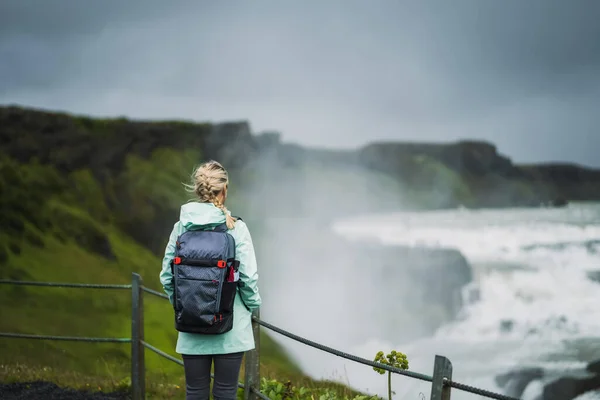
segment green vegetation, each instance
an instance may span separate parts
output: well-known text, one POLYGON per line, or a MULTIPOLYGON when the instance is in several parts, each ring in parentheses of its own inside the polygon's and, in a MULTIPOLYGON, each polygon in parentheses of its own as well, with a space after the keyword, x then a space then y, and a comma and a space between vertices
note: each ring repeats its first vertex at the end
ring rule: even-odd
MULTIPOLYGON (((132 228, 137 222, 144 230, 144 220, 152 221, 161 210, 174 209, 187 195, 179 184, 182 170, 191 171, 193 154, 165 164, 172 156, 168 150, 158 150, 147 161, 131 155, 124 171, 114 179, 106 182, 107 191, 88 170, 78 170, 63 178, 54 167, 36 162, 21 164, 7 157, 0 159, 0 188, 2 192, 0 214, 2 229, 0 236, 0 278, 91 283, 129 283, 133 272, 139 272, 150 289, 161 290, 158 280, 160 258, 124 232, 120 227, 132 228), (112 188, 120 188, 121 209, 111 214, 107 205, 112 188)), ((130 291, 10 286, 2 285, 0 289, 0 298, 3 308, 0 331, 55 335, 123 337, 130 337, 130 291)), ((100 377, 109 375, 120 382, 129 375, 129 346, 122 344, 92 343, 73 343, 4 339, 0 341, 1 362, 5 365, 18 365, 74 371, 100 377)), ((148 296, 145 306, 146 338, 150 343, 172 354, 176 337, 172 324, 172 311, 168 302, 148 296)), ((301 373, 277 344, 265 335, 263 339, 263 361, 273 373, 293 376, 301 373)), ((177 383, 181 376, 181 367, 149 353, 147 363, 150 382, 157 373, 177 383)))
MULTIPOLYGON (((0 166, 0 180, 2 187, 10 186, 10 190, 3 191, 2 201, 9 207, 2 207, 0 245, 8 251, 0 270, 2 278, 91 283, 129 283, 132 271, 139 272, 149 287, 160 290, 157 279, 158 258, 111 223, 98 183, 85 171, 78 171, 63 179, 54 168, 33 163, 19 165, 12 160, 4 159, 0 166), (70 190, 72 183, 77 182, 74 190, 70 190)), ((110 290, 8 286, 4 285, 0 287, 0 300, 3 305, 3 317, 0 321, 0 331, 55 335, 130 337, 130 291, 108 291, 110 290)), ((102 376, 108 372, 125 378, 129 372, 129 349, 127 345, 99 343, 71 343, 5 339, 0 342, 1 363, 61 368, 102 376)), ((146 303, 147 338, 153 344, 171 353, 174 345, 170 320, 171 312, 169 305, 149 297, 146 303)), ((149 357, 148 370, 179 374, 178 367, 166 364, 153 357, 149 357)))
POLYGON ((381 399, 377 396, 370 396, 346 390, 341 392, 329 387, 321 387, 317 388, 311 387, 295 387, 290 380, 284 383, 273 379, 262 378, 260 390, 272 400, 333 400, 339 399, 344 400, 376 400, 381 399))
MULTIPOLYGON (((67 387, 94 393, 105 393, 126 392, 130 390, 131 383, 128 376, 124 377, 109 370, 103 375, 91 375, 63 368, 41 367, 32 367, 28 364, 16 364, 12 365, 0 365, 0 381, 5 383, 45 381, 54 383, 61 387, 67 387)), ((288 379, 279 380, 263 377, 260 386, 260 390, 273 400, 335 400, 380 400, 379 396, 370 396, 361 394, 341 385, 329 382, 318 382, 307 380, 299 381, 298 386, 288 379)), ((185 382, 182 375, 175 378, 165 375, 155 374, 151 380, 146 380, 146 399, 185 399, 185 382)), ((243 399, 243 389, 238 389, 238 399, 243 399)))
POLYGON ((410 169, 413 172, 408 179, 408 185, 411 189, 411 200, 416 204, 420 204, 424 208, 435 208, 460 205, 471 206, 474 202, 473 196, 469 187, 461 175, 432 157, 424 155, 416 155, 411 157, 411 161, 413 164, 410 169))
MULTIPOLYGON (((122 170, 100 177, 89 167, 62 174, 57 167, 34 160, 23 164, 0 153, 0 188, 2 192, 0 214, 0 278, 5 279, 90 283, 130 283, 132 272, 140 273, 146 286, 161 292, 158 276, 161 251, 180 204, 191 198, 181 184, 201 159, 198 149, 178 152, 168 148, 157 148, 145 158, 134 154, 127 155, 122 170)), ((130 337, 130 291, 126 290, 32 287, 0 285, 0 301, 3 306, 3 317, 0 321, 0 331, 39 334, 96 337, 130 337)), ((58 384, 83 389, 110 391, 126 389, 130 383, 130 345, 124 344, 1 339, 0 344, 0 380, 7 381, 50 380, 58 384)), ((340 383, 315 381, 304 375, 280 345, 263 332, 261 336, 261 374, 266 378, 262 385, 269 385, 277 380, 304 387, 302 393, 348 397, 358 395, 340 383)), ((145 335, 149 343, 175 356, 174 348, 177 334, 172 325, 172 309, 164 299, 145 295, 145 335)), ((183 398, 184 377, 181 367, 149 351, 146 358, 149 398, 183 398)))
MULTIPOLYGON (((407 370, 409 367, 407 356, 403 353, 392 350, 390 354, 384 355, 384 351, 380 351, 375 355, 374 361, 392 367, 407 370)), ((378 373, 383 374, 387 372, 388 376, 388 400, 392 400, 391 372, 379 367, 372 368, 378 373)))

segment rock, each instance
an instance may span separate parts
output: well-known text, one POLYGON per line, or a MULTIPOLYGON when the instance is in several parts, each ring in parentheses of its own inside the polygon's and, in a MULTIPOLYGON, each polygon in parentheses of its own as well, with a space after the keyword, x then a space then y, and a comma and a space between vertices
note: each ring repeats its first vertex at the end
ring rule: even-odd
POLYGON ((600 389, 600 374, 587 377, 579 377, 567 376, 559 378, 545 385, 543 392, 542 400, 571 400, 585 393, 596 389, 600 389))
POLYGON ((600 283, 600 270, 594 270, 590 271, 586 271, 588 272, 586 274, 588 279, 595 282, 600 283))
POLYGON ((526 171, 528 176, 533 176, 537 179, 546 180, 564 184, 584 184, 588 182, 600 179, 600 170, 585 167, 578 165, 566 163, 549 163, 547 164, 531 165, 522 167, 522 169, 526 171))
POLYGON ((508 372, 497 376, 495 378, 496 383, 502 388, 503 388, 504 394, 511 397, 520 398, 527 387, 532 381, 540 379, 544 376, 544 372, 542 368, 536 367, 530 367, 508 372))
POLYGON ((518 369, 502 374, 496 376, 495 381, 503 390, 504 394, 512 397, 521 398, 530 383, 534 381, 538 381, 542 388, 539 400, 571 400, 585 393, 600 389, 600 359, 588 364, 586 368, 581 370, 568 371, 563 373, 555 371, 545 371, 539 367, 524 368, 518 369))
POLYGON ((594 254, 599 254, 600 252, 600 240, 591 240, 586 242, 586 248, 589 253, 594 254))
POLYGON ((256 140, 257 145, 261 150, 275 148, 281 144, 281 133, 274 131, 266 131, 257 135, 255 140, 256 140))
POLYGON ((597 254, 600 249, 600 240, 595 239, 593 240, 588 240, 583 242, 577 241, 566 241, 553 243, 549 244, 541 243, 530 245, 520 247, 522 250, 529 251, 539 249, 543 249, 558 250, 562 251, 570 247, 585 247, 586 251, 591 254, 597 254))
POLYGON ((465 287, 464 296, 465 305, 469 304, 473 304, 481 300, 481 293, 480 288, 472 283, 472 284, 468 285, 465 287))
POLYGON ((388 246, 360 244, 355 244, 351 253, 355 259, 372 270, 372 286, 381 288, 376 295, 377 303, 393 305, 397 319, 391 316, 383 324, 389 323, 389 327, 382 327, 379 332, 389 332, 398 339, 398 324, 401 323, 407 335, 422 335, 431 334, 442 325, 456 319, 462 306, 462 289, 471 282, 473 277, 471 267, 459 251, 452 249, 437 249, 388 246), (414 327, 407 327, 408 321, 413 321, 414 327))
MULTIPOLYGON (((461 291, 472 279, 471 267, 459 251, 450 249, 435 249, 388 246, 364 240, 348 240, 328 230, 323 220, 299 217, 265 219, 260 222, 260 227, 253 223, 253 229, 261 231, 261 240, 256 242, 257 253, 264 270, 263 278, 266 288, 280 287, 282 281, 294 282, 299 287, 316 287, 309 300, 314 304, 318 304, 327 311, 326 324, 352 327, 342 332, 347 340, 359 340, 376 335, 383 340, 399 342, 433 334, 440 326, 455 319, 461 307, 461 291)), ((293 312, 306 313, 305 307, 293 312)), ((298 305, 290 303, 290 308, 298 305)))
POLYGON ((538 182, 537 186, 544 196, 560 205, 568 200, 571 201, 579 201, 596 198, 600 197, 600 170, 589 168, 574 164, 560 163, 546 164, 523 166, 521 168, 527 178, 531 182, 538 182))
MULTIPOLYGON (((600 199, 600 171, 573 165, 541 165, 523 166, 515 165, 506 157, 498 153, 496 148, 492 143, 473 141, 462 141, 448 144, 381 142, 368 145, 359 150, 358 158, 364 167, 387 173, 399 179, 412 189, 423 180, 419 178, 424 166, 414 161, 416 157, 424 156, 440 163, 458 175, 464 184, 468 186, 470 195, 449 192, 446 201, 439 204, 433 203, 435 207, 463 201, 470 208, 523 206, 528 207, 564 207, 572 200, 589 200, 600 199), (411 178, 417 177, 416 184, 411 178)), ((434 197, 441 197, 435 193, 439 185, 432 185, 431 192, 434 197)))
POLYGON ((590 362, 587 367, 586 370, 590 372, 595 374, 600 375, 600 359, 593 362, 590 362))
POLYGON ((500 324, 500 331, 504 333, 508 333, 511 332, 514 326, 514 321, 512 320, 502 320, 500 324))
POLYGON ((566 207, 569 203, 570 202, 566 199, 561 197, 559 197, 550 201, 549 204, 552 207, 566 207))
POLYGON ((210 158, 216 159, 229 169, 243 168, 256 155, 258 146, 247 122, 233 122, 214 125, 204 144, 204 152, 210 158))
POLYGON ((445 144, 423 143, 389 143, 385 142, 369 144, 361 150, 361 160, 366 164, 387 169, 394 165, 399 166, 396 161, 416 155, 424 155, 440 161, 449 168, 459 173, 468 173, 479 176, 493 173, 503 176, 519 175, 519 170, 515 168, 509 159, 498 154, 495 146, 491 143, 480 141, 460 141, 455 143, 445 144))
POLYGON ((465 258, 457 249, 442 249, 399 247, 393 247, 387 249, 391 259, 396 260, 395 270, 414 278, 415 282, 422 283, 426 288, 426 298, 443 306, 451 318, 455 317, 462 305, 460 301, 460 292, 463 287, 472 281, 473 276, 471 267, 465 258))

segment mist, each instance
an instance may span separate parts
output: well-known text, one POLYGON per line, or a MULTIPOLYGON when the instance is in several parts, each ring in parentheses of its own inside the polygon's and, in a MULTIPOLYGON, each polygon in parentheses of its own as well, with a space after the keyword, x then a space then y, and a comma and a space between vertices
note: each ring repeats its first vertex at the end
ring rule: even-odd
MULTIPOLYGON (((304 149, 284 144, 279 150, 265 154, 246 167, 230 190, 236 200, 231 211, 239 214, 248 224, 252 234, 259 264, 260 288, 263 298, 261 319, 306 338, 352 354, 371 340, 404 343, 432 335, 438 327, 454 318, 460 309, 461 287, 470 280, 471 271, 459 252, 416 249, 384 246, 379 240, 362 239, 355 241, 341 235, 334 229, 339 222, 364 215, 380 216, 411 207, 409 197, 399 181, 376 171, 370 171, 359 164, 352 153, 304 149)), ((305 372, 317 379, 328 378, 346 382, 343 369, 349 362, 298 343, 272 332, 272 337, 284 345, 305 372)), ((361 373, 364 379, 379 381, 379 375, 362 365, 361 373)), ((359 355, 372 360, 375 352, 359 355)), ((363 384, 357 380, 348 384, 363 384)))
MULTIPOLYGON (((509 369, 531 365, 550 357, 575 363, 562 348, 558 336, 577 347, 578 335, 593 335, 595 325, 586 316, 598 292, 578 269, 597 266, 597 252, 590 244, 599 233, 593 222, 598 220, 592 203, 589 210, 575 203, 563 208, 527 208, 473 209, 455 208, 419 210, 421 198, 402 180, 365 167, 357 152, 308 148, 277 142, 277 135, 257 138, 266 149, 240 170, 230 190, 235 201, 230 208, 248 223, 257 251, 261 290, 264 300, 260 318, 279 327, 328 346, 371 360, 380 349, 386 352, 394 349, 407 354, 411 370, 431 375, 435 354, 445 355, 455 363, 455 380, 501 393, 495 377, 509 369), (570 301, 559 288, 563 281, 590 298, 570 301), (577 251, 566 248, 561 241, 570 241, 577 251), (575 270, 567 274, 564 264, 575 270), (541 288, 536 278, 546 282, 541 288), (264 143, 273 140, 271 149, 264 143)), ((332 379, 371 393, 385 395, 385 379, 368 367, 321 352, 271 332, 273 338, 284 345, 305 372, 317 379, 332 379)), ((411 398, 430 389, 426 383, 395 376, 397 398, 411 398)), ((443 203, 457 194, 442 176, 427 194, 443 203)), ((502 187, 488 195, 505 196, 502 187)), ((470 395, 459 392, 452 397, 468 399, 470 395)))

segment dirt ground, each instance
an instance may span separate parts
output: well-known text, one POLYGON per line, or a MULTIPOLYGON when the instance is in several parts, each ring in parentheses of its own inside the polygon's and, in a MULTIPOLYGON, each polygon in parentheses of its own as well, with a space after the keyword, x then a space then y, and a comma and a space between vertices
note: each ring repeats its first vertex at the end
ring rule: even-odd
POLYGON ((130 398, 129 393, 102 393, 81 391, 72 389, 62 388, 53 383, 47 382, 37 381, 35 382, 13 383, 0 383, 0 399, 5 400, 60 400, 125 400, 130 398))

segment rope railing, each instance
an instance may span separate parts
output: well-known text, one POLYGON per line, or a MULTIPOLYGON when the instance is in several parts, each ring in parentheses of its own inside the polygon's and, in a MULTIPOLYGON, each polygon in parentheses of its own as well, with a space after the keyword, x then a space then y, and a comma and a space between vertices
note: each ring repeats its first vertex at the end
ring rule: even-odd
POLYGON ((155 296, 165 299, 169 299, 167 295, 146 287, 144 285, 142 288, 143 292, 144 291, 155 296))
POLYGON ((77 288, 110 289, 131 289, 133 285, 129 284, 93 284, 71 283, 48 282, 30 281, 6 280, 0 280, 0 284, 4 284, 26 286, 39 286, 54 287, 73 288, 77 288))
MULTIPOLYGON (((245 362, 245 378, 244 383, 238 382, 238 387, 244 390, 244 400, 272 400, 258 389, 260 382, 259 360, 260 336, 258 327, 261 326, 305 345, 354 362, 388 371, 392 373, 432 383, 431 400, 449 400, 451 388, 497 400, 520 400, 515 398, 453 381, 452 376, 452 365, 447 358, 439 355, 435 357, 433 376, 400 369, 376 362, 332 348, 297 335, 264 321, 260 319, 258 310, 252 316, 253 333, 256 345, 255 350, 246 353, 245 362)), ((183 361, 144 341, 143 312, 143 292, 165 299, 170 299, 167 295, 142 285, 142 280, 139 274, 133 273, 133 283, 128 285, 118 284, 89 284, 4 280, 0 280, 0 284, 31 286, 108 289, 132 289, 132 338, 115 338, 39 335, 9 332, 0 332, 0 337, 47 340, 123 343, 132 343, 132 400, 145 400, 145 358, 143 349, 147 349, 162 357, 179 365, 184 366, 183 361)))
POLYGON ((379 363, 337 350, 302 337, 270 324, 257 318, 253 317, 253 321, 266 328, 301 343, 328 353, 359 363, 372 367, 380 368, 390 372, 429 382, 433 381, 432 377, 426 375, 389 366, 389 365, 379 363))
POLYGON ((99 342, 120 343, 131 343, 131 338, 115 338, 93 337, 64 336, 40 335, 27 334, 17 333, 10 333, 0 332, 0 337, 11 338, 36 339, 42 340, 65 341, 99 342))
MULTIPOLYGON (((422 374, 396 368, 343 352, 310 340, 297 335, 261 320, 253 316, 254 322, 266 328, 289 338, 293 340, 325 352, 362 364, 372 367, 382 369, 393 373, 428 382, 433 382, 434 377, 422 374)), ((467 392, 499 400, 517 400, 517 399, 507 396, 456 382, 447 379, 443 379, 443 385, 467 392)))
POLYGON ((184 365, 183 361, 177 358, 172 356, 165 352, 155 347, 144 341, 142 341, 143 346, 157 354, 173 362, 182 366, 184 365))
MULTIPOLYGON (((165 352, 155 347, 144 341, 142 341, 143 346, 148 349, 161 356, 181 366, 185 366, 184 365, 183 361, 177 358, 172 356, 165 352)), ((238 382, 238 387, 244 389, 244 384, 240 382, 238 382)), ((211 379, 214 379, 214 374, 211 373, 211 379)))

